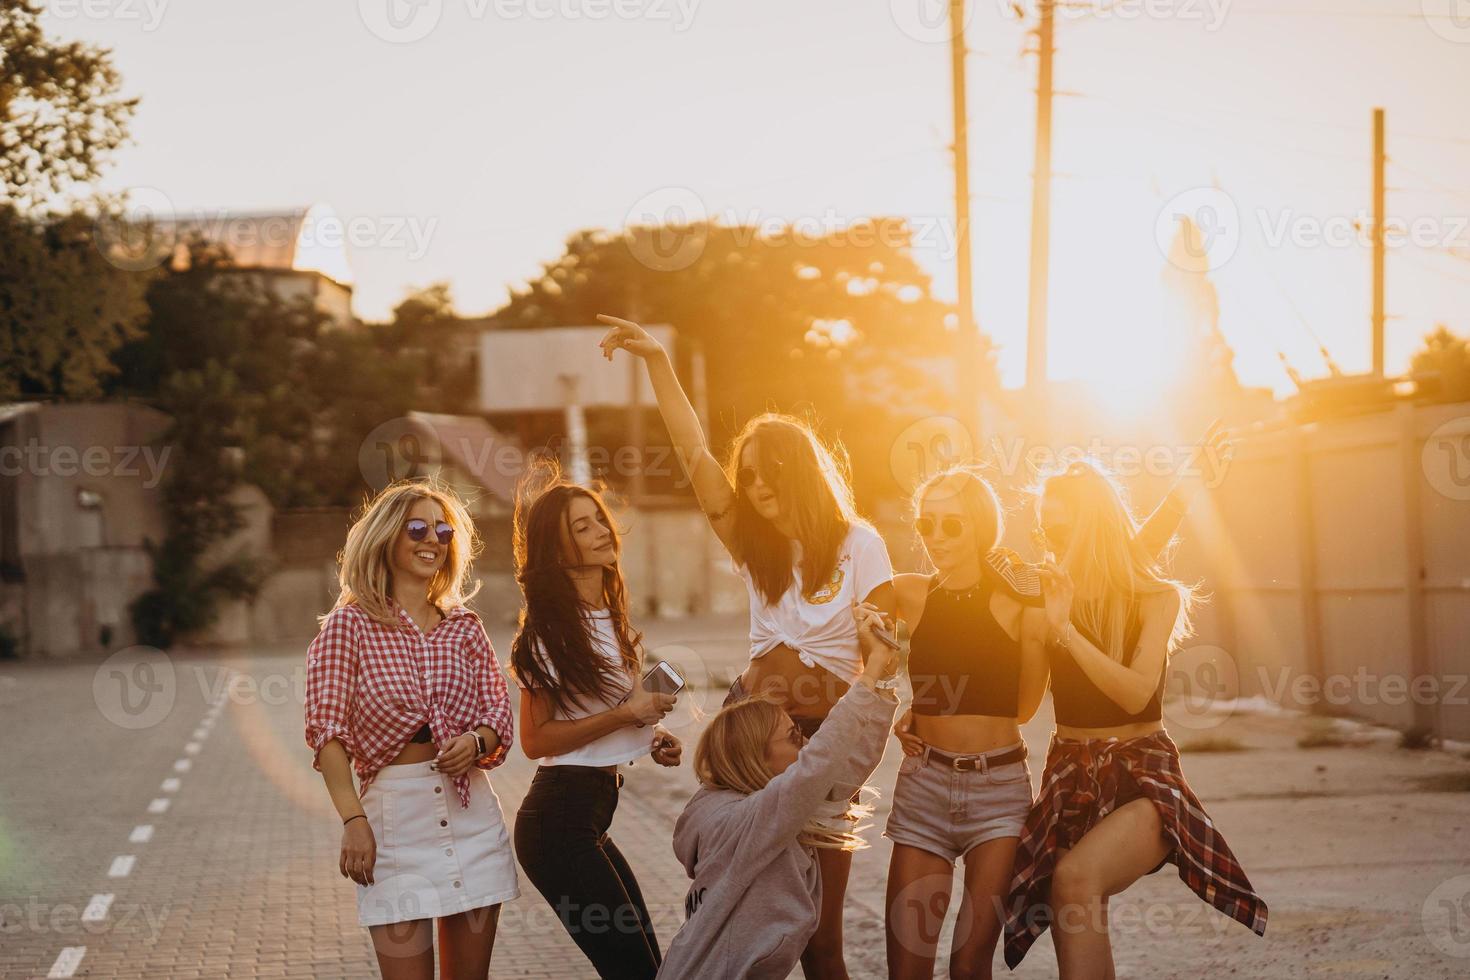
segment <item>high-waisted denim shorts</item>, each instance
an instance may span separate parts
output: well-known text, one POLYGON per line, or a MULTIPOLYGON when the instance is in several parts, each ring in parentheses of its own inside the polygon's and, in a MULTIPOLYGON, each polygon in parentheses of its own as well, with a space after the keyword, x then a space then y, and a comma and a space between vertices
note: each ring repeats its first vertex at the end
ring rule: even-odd
MULTIPOLYGON (((904 756, 899 769, 890 816, 883 835, 896 843, 915 847, 941 856, 954 863, 979 844, 1002 837, 1020 837, 1033 798, 1029 766, 1025 759, 995 767, 961 772, 931 757, 928 748, 919 756, 904 756)), ((1010 745, 985 754, 996 755, 1016 747, 1010 745)))

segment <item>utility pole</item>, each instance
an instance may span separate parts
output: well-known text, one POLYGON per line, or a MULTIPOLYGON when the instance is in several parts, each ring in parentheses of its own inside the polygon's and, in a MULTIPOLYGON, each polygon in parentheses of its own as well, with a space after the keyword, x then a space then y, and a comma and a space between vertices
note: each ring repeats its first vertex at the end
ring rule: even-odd
POLYGON ((968 430, 972 444, 977 447, 980 439, 979 384, 979 341, 974 309, 970 223, 970 203, 965 61, 966 57, 965 26, 965 0, 950 0, 953 131, 953 155, 955 174, 955 195, 959 332, 957 347, 958 360, 957 383, 960 420, 968 430))
POLYGON ((1035 147, 1034 153, 1026 372, 1026 386, 1034 406, 1043 401, 1047 372, 1047 300, 1048 286, 1053 74, 1055 0, 1039 0, 1040 19, 1037 31, 1038 75, 1036 98, 1035 147))
POLYGON ((1373 175, 1373 207, 1374 211, 1372 243, 1373 253, 1373 277, 1372 354, 1373 374, 1380 378, 1384 376, 1385 310, 1385 109, 1376 107, 1373 111, 1373 138, 1374 142, 1373 175))

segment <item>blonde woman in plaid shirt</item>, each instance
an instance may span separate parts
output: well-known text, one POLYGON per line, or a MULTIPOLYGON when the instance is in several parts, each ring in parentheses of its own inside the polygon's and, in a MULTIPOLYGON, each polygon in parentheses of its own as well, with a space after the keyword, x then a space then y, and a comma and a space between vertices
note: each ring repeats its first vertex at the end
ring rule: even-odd
POLYGON ((464 590, 478 542, 466 508, 450 490, 427 483, 400 482, 379 493, 349 530, 341 560, 339 597, 308 652, 305 737, 343 824, 339 871, 358 884, 359 922, 369 928, 384 980, 433 980, 436 922, 442 978, 484 980, 488 975, 500 904, 519 895, 513 854, 498 800, 485 773, 503 762, 512 739, 512 718, 506 683, 478 616, 463 606, 476 590, 464 590))

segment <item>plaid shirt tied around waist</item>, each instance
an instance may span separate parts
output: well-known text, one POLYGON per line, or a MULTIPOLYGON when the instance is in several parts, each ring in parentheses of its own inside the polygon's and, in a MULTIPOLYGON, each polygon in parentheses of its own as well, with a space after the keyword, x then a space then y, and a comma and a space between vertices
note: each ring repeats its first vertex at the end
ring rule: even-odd
POLYGON ((1166 860, 1177 865, 1180 879, 1205 902, 1263 936, 1269 910, 1182 775, 1177 747, 1165 732, 1161 731, 1134 738, 1076 740, 1052 736, 1041 791, 1028 815, 1017 852, 1004 927, 1004 957, 1011 969, 1018 965, 1030 947, 1050 925, 1049 886, 1061 850, 1075 847, 1085 833, 1118 806, 1118 797, 1126 776, 1157 809, 1171 848, 1166 860))

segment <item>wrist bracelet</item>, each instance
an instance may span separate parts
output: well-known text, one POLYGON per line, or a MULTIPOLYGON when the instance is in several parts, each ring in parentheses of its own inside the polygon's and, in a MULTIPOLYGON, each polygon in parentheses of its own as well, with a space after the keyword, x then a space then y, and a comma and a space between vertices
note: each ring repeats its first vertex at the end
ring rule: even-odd
POLYGON ((360 818, 366 819, 366 813, 361 813, 350 817, 343 821, 344 826, 352 820, 360 818))

